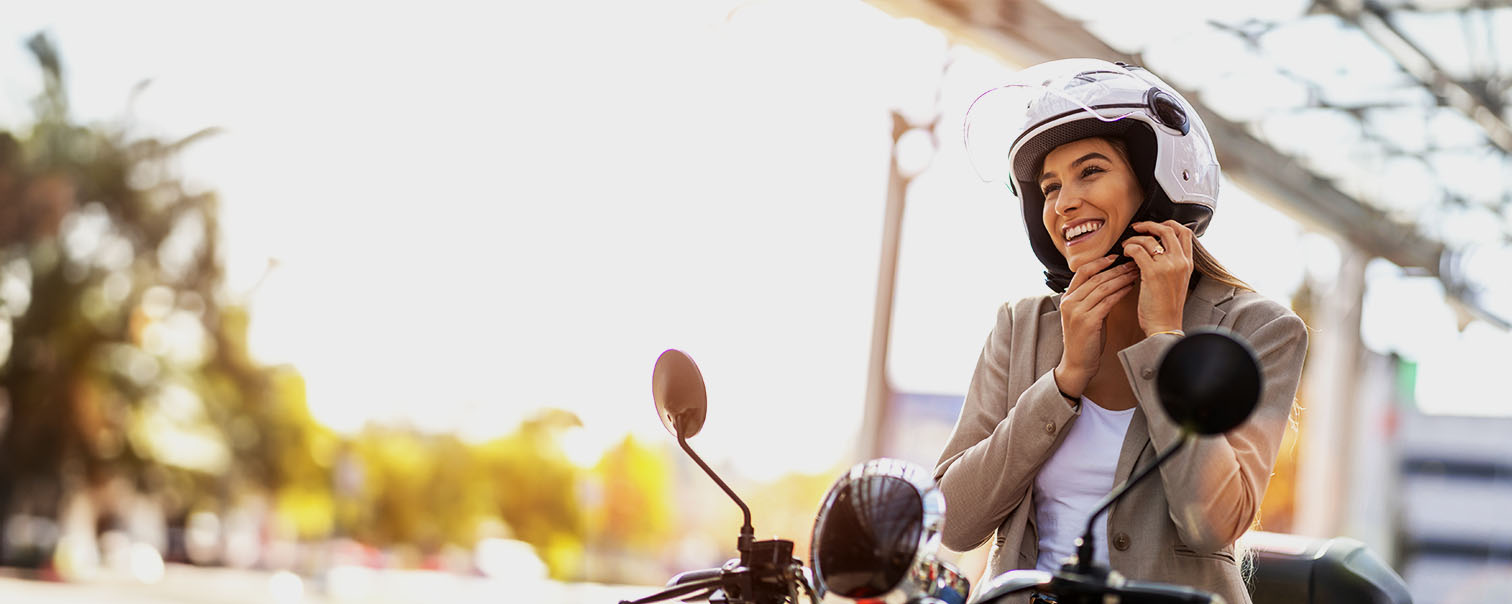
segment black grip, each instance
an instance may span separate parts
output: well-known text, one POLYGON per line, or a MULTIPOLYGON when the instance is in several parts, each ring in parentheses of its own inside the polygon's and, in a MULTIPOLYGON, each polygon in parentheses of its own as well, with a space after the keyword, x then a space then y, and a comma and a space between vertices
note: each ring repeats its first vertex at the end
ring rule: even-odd
POLYGON ((685 597, 700 591, 710 589, 717 589, 722 585, 719 577, 697 581, 691 581, 667 588, 655 594, 634 601, 622 600, 620 604, 647 604, 685 597))
POLYGON ((1121 603, 1128 604, 1208 604, 1224 601, 1211 593, 1189 587, 1150 582, 1128 581, 1118 588, 1109 588, 1108 593, 1119 594, 1121 603))
POLYGON ((666 585, 669 587, 687 583, 720 577, 723 571, 721 568, 710 568, 683 572, 676 575, 669 580, 666 585))

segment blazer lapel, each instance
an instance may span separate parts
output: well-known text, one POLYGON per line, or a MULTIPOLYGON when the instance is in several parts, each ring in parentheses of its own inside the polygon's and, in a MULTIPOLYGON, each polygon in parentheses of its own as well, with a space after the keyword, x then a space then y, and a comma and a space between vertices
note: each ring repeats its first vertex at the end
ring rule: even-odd
POLYGON ((1131 417, 1126 436, 1121 448, 1114 479, 1114 485, 1120 484, 1128 479, 1143 450, 1149 442, 1149 437, 1145 415, 1137 405, 1131 417))
POLYGON ((1187 303, 1183 311, 1183 329, 1188 331, 1198 328, 1219 326, 1227 313, 1218 306, 1233 298, 1236 289, 1209 278, 1200 278, 1188 297, 1187 303))

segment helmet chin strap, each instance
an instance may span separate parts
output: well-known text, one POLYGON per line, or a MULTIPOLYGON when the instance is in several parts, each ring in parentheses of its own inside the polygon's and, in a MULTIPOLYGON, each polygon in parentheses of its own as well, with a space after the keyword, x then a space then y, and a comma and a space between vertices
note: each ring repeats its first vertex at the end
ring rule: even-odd
POLYGON ((1067 288, 1071 279, 1074 275, 1069 269, 1056 268, 1044 271, 1045 283, 1050 289, 1056 293, 1063 293, 1067 288))

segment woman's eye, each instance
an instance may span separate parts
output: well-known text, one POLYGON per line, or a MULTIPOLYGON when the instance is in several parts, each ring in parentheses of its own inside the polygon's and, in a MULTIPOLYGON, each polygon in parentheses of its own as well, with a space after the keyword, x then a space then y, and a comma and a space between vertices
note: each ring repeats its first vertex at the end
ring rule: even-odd
POLYGON ((1084 177, 1090 176, 1094 174, 1107 171, 1099 166, 1088 166, 1083 170, 1082 175, 1084 177))
POLYGON ((1053 183, 1046 186, 1042 191, 1042 195, 1048 196, 1052 193, 1059 190, 1061 186, 1057 183, 1053 183))

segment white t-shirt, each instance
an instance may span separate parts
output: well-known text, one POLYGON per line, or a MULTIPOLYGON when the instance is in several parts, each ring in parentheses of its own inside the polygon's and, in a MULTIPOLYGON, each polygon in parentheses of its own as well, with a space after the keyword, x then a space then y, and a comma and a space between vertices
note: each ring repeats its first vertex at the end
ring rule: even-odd
MULTIPOLYGON (((1080 417, 1075 420, 1060 446, 1041 468, 1035 480, 1034 500, 1039 552, 1036 570, 1055 571, 1075 552, 1075 541, 1082 535, 1094 505, 1111 491, 1121 449, 1134 409, 1111 411, 1100 407, 1088 398, 1082 397, 1080 417)), ((1094 528, 1095 548, 1094 559, 1104 565, 1109 561, 1106 513, 1094 528)))

